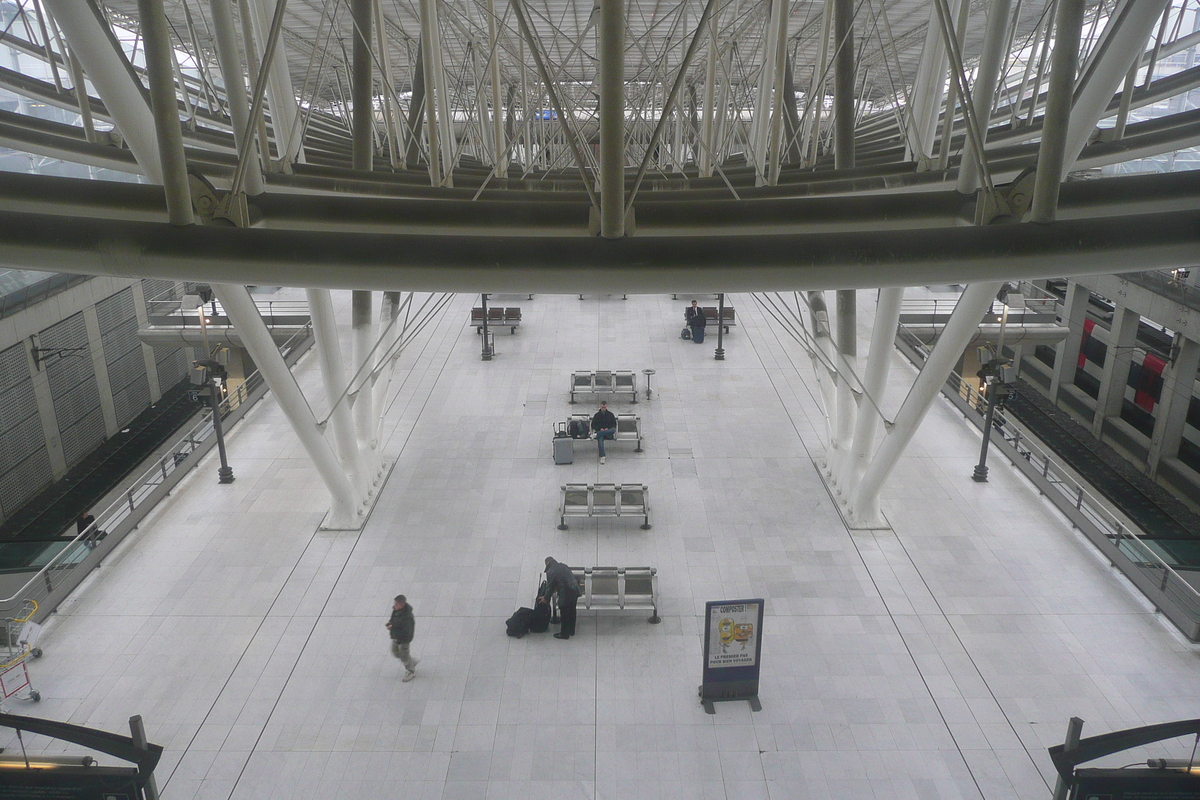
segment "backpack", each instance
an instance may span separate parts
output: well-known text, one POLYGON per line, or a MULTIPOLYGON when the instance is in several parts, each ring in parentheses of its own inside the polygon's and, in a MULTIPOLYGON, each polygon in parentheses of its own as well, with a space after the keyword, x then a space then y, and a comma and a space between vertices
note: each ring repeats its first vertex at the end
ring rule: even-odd
POLYGON ((507 635, 511 637, 520 638, 530 631, 530 625, 536 612, 532 608, 521 607, 506 621, 507 635))
POLYGON ((587 421, 575 419, 577 420, 570 420, 568 424, 568 435, 574 439, 584 439, 588 438, 589 432, 589 424, 587 421))

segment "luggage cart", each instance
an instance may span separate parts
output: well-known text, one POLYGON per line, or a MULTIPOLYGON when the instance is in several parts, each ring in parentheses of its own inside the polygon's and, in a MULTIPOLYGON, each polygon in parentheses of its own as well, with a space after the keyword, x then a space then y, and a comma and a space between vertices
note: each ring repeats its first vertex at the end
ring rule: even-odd
POLYGON ((39 604, 30 598, 22 604, 17 616, 5 618, 4 638, 0 663, 0 703, 12 697, 37 702, 41 699, 40 693, 33 689, 26 662, 29 658, 41 658, 42 650, 35 645, 42 626, 32 621, 39 604))

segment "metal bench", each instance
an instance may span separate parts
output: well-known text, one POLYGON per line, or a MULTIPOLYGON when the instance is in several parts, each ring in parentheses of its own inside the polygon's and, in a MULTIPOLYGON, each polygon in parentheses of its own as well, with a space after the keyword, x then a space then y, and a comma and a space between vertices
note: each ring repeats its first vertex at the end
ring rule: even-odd
MULTIPOLYGON (((721 325, 724 329, 725 333, 729 333, 730 327, 736 326, 735 317, 735 309, 731 306, 725 306, 720 309, 721 315, 721 325)), ((717 324, 718 316, 718 307, 702 307, 705 315, 707 325, 713 325, 717 324)))
MULTIPOLYGON (((616 414, 617 426, 615 435, 611 441, 632 441, 636 442, 635 452, 642 452, 640 428, 640 417, 633 414, 616 414)), ((590 428, 591 416, 587 414, 573 414, 568 417, 567 423, 578 420, 586 422, 590 428)))
POLYGON ((648 487, 641 484, 595 484, 574 483, 561 486, 560 523, 558 530, 567 530, 566 517, 643 517, 643 523, 640 527, 644 530, 650 529, 649 514, 648 487))
MULTIPOLYGON (((489 328, 510 327, 510 333, 515 334, 515 330, 521 324, 521 309, 517 307, 489 307, 487 311, 487 324, 489 328)), ((469 324, 475 327, 477 334, 482 332, 484 321, 484 311, 482 307, 473 307, 471 311, 469 324)))
POLYGON ((637 381, 635 372, 625 370, 619 371, 596 370, 594 371, 576 371, 571 374, 570 383, 570 404, 576 403, 576 394, 606 395, 629 394, 632 403, 637 403, 637 381))
MULTIPOLYGON (((590 611, 616 611, 649 610, 652 615, 647 621, 654 624, 661 622, 657 611, 658 601, 658 588, 656 567, 598 567, 573 567, 572 572, 580 586, 581 592, 577 608, 590 611)), ((552 621, 558 621, 558 598, 556 594, 552 602, 552 621)))

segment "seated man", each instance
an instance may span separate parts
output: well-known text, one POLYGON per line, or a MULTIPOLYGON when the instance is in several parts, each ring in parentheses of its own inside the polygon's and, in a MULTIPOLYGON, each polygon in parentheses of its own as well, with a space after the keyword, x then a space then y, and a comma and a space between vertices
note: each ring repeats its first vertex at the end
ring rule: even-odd
POLYGON ((691 338, 694 343, 702 343, 704 339, 704 335, 706 323, 706 316, 703 308, 698 306, 697 301, 693 300, 691 306, 685 310, 685 317, 687 326, 691 329, 691 338))
POLYGON ((616 433, 617 423, 615 415, 607 409, 607 403, 602 401, 598 411, 592 418, 592 428, 598 443, 599 459, 601 464, 605 464, 605 439, 613 439, 616 433))

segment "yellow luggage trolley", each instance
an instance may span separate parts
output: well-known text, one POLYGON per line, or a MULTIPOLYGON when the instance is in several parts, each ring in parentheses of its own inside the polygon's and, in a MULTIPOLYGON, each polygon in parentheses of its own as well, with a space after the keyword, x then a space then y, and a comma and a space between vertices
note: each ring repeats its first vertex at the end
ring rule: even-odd
POLYGON ((4 638, 0 663, 0 702, 12 698, 37 702, 41 699, 40 693, 33 689, 26 664, 27 659, 41 657, 43 651, 35 646, 42 627, 32 620, 39 606, 35 600, 25 600, 17 616, 5 619, 4 638))

